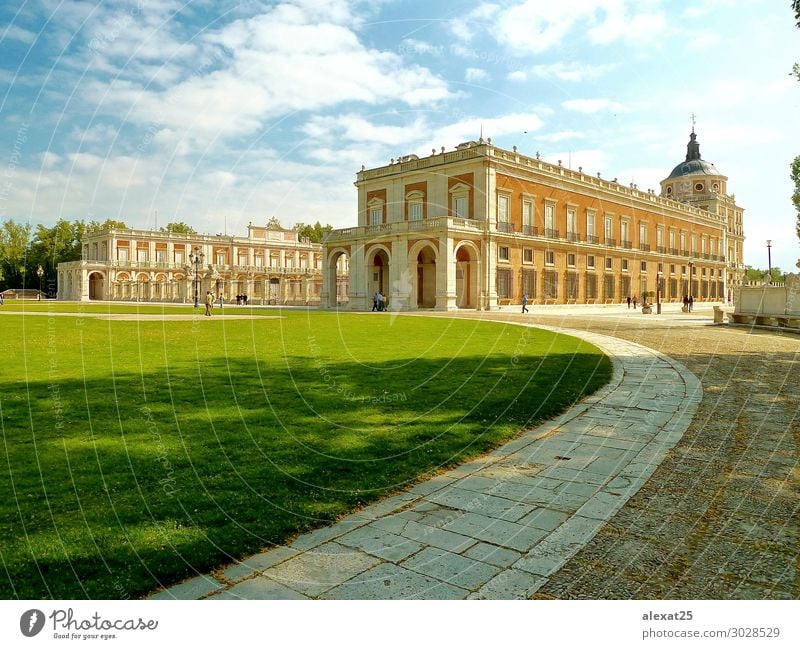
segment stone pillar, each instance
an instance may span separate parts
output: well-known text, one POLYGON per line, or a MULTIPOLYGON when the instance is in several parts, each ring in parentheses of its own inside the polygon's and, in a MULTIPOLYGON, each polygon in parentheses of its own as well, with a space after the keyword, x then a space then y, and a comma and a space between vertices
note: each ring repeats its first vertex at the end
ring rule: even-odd
POLYGON ((282 269, 286 267, 286 252, 282 247, 279 251, 279 267, 282 269))
POLYGON ((80 269, 78 277, 79 297, 80 301, 89 301, 89 291, 88 272, 84 269, 80 269))
POLYGON ((446 233, 439 236, 438 255, 436 270, 436 310, 456 310, 456 267, 454 251, 454 240, 446 233))

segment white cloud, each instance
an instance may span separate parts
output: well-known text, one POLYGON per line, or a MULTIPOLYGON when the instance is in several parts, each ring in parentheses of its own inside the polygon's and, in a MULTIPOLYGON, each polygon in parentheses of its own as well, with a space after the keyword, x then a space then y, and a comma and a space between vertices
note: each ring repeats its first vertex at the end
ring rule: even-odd
POLYGON ((362 116, 355 114, 336 116, 314 116, 303 127, 302 131, 312 139, 333 142, 342 139, 352 142, 369 142, 393 146, 407 145, 419 137, 419 133, 427 131, 428 127, 422 118, 417 118, 411 123, 403 126, 385 125, 374 124, 362 116))
POLYGON ((467 67, 465 71, 465 81, 468 83, 475 83, 486 82, 490 80, 490 77, 486 70, 478 68, 467 67))
POLYGON ((626 107, 619 103, 606 98, 595 98, 591 99, 579 99, 567 100, 561 103, 563 108, 581 113, 590 114, 602 111, 627 112, 626 107))
POLYGON ((37 38, 37 34, 21 27, 9 24, 4 31, 0 33, 0 42, 8 40, 16 40, 26 44, 33 44, 37 38))
POLYGON ((586 134, 579 131, 561 131, 559 132, 552 133, 545 135, 537 136, 538 140, 549 142, 556 142, 573 139, 583 138, 586 134))
POLYGON ((506 78, 511 81, 518 82, 523 82, 527 81, 528 76, 526 72, 521 70, 517 70, 511 72, 506 75, 506 78))
POLYGON ((562 44, 573 29, 580 25, 586 25, 589 39, 592 43, 607 44, 621 40, 651 43, 654 36, 666 28, 666 18, 653 2, 634 2, 630 0, 563 0, 551 3, 544 3, 539 0, 526 0, 501 9, 495 4, 483 4, 465 17, 452 22, 450 26, 455 36, 465 41, 471 40, 479 29, 483 28, 501 45, 518 55, 544 52, 562 44), (477 14, 481 20, 473 19, 477 14))
POLYGON ((574 62, 557 62, 549 64, 540 64, 535 66, 530 70, 536 75, 545 79, 557 79, 563 81, 579 82, 600 77, 610 72, 617 66, 612 64, 590 64, 574 62))
POLYGON ((388 102, 401 102, 410 106, 427 105, 452 96, 444 81, 419 65, 405 65, 398 54, 366 48, 350 28, 330 22, 310 23, 311 17, 295 6, 279 5, 266 13, 250 18, 237 20, 218 31, 206 35, 207 46, 225 48, 225 54, 217 59, 211 71, 200 73, 162 91, 147 88, 142 83, 120 80, 109 86, 98 81, 90 84, 88 98, 114 113, 129 111, 131 119, 140 123, 155 123, 183 134, 182 138, 203 142, 256 132, 270 118, 298 111, 323 109, 343 102, 356 101, 372 105, 388 102))

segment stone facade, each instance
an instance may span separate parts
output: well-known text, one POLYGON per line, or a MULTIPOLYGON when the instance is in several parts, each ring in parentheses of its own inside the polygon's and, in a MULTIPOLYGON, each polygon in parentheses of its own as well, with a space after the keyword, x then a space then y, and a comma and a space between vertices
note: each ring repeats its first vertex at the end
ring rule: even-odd
MULTIPOLYGON (((237 295, 247 295, 252 304, 318 304, 321 289, 322 245, 298 239, 297 231, 285 229, 273 222, 266 226, 249 226, 247 237, 195 234, 183 234, 131 229, 107 229, 84 238, 82 260, 58 264, 58 300, 105 300, 192 303, 196 289, 201 302, 207 289, 231 303, 237 295), (189 256, 202 253, 202 261, 196 267, 189 256)), ((340 278, 346 269, 340 268, 340 278)))
POLYGON ((349 309, 368 309, 376 290, 387 296, 390 309, 492 309, 520 302, 524 293, 532 304, 591 304, 614 303, 658 290, 663 301, 679 301, 690 292, 696 301, 724 301, 742 272, 743 211, 726 192, 727 178, 701 159, 693 131, 686 161, 701 161, 677 168, 662 184, 661 195, 564 167, 493 146, 490 139, 460 144, 454 151, 433 153, 428 157, 406 156, 381 167, 358 172, 358 226, 333 231, 325 241, 322 304, 329 308, 343 305, 341 290, 332 291, 341 257, 350 260, 349 309))

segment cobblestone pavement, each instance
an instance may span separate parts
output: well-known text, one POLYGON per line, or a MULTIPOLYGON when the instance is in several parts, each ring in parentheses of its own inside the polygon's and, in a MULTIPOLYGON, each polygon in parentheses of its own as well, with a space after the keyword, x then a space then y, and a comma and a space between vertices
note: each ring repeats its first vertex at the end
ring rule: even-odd
MULTIPOLYGON (((526 321, 597 332, 645 345, 668 355, 686 365, 702 382, 704 395, 690 427, 647 482, 574 558, 535 593, 536 598, 735 599, 800 599, 800 335, 735 327, 709 326, 711 311, 649 317, 623 309, 618 316, 555 315, 526 317, 526 321)), ((515 313, 502 318, 520 319, 515 313)))

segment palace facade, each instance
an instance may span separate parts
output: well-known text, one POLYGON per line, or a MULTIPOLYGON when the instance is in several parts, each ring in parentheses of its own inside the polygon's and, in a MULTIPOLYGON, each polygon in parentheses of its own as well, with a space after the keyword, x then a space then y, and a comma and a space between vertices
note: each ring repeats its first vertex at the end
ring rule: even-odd
POLYGON ((654 296, 657 290, 662 301, 679 301, 689 293, 698 301, 723 301, 742 278, 743 211, 727 188, 727 178, 701 156, 693 128, 685 157, 661 183, 661 194, 561 166, 492 145, 491 139, 466 142, 451 151, 432 152, 429 157, 405 156, 385 166, 359 171, 355 185, 358 190, 358 226, 333 231, 325 240, 322 304, 326 307, 370 308, 376 290, 387 296, 389 309, 494 309, 507 304, 519 304, 524 293, 532 304, 596 304, 624 302, 628 296, 654 296), (344 300, 337 270, 343 258, 349 261, 348 304, 344 300))
MULTIPOLYGON (((58 300, 106 300, 192 303, 196 289, 202 303, 207 289, 233 303, 236 295, 247 295, 251 304, 318 304, 321 290, 323 250, 321 245, 300 239, 296 231, 283 228, 274 220, 265 226, 249 225, 247 237, 178 233, 125 229, 107 229, 87 236, 83 241, 82 260, 58 264, 58 300)), ((346 268, 339 266, 339 282, 346 286, 346 268)))

